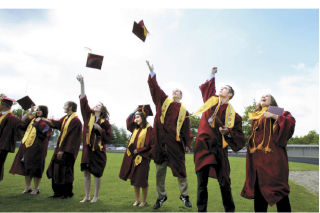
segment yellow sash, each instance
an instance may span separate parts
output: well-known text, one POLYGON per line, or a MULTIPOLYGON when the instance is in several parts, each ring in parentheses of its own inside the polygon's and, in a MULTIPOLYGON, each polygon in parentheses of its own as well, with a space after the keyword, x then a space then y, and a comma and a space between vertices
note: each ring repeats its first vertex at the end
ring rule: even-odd
POLYGON ((27 148, 33 145, 34 142, 37 135, 36 134, 36 129, 33 125, 33 124, 35 120, 35 118, 33 118, 29 124, 23 138, 21 142, 23 143, 21 144, 25 144, 26 148, 27 148))
MULTIPOLYGON (((149 128, 150 124, 147 124, 146 127, 141 130, 139 136, 137 140, 137 147, 135 148, 142 148, 144 145, 146 137, 148 126, 149 128)), ((134 143, 136 137, 139 130, 139 128, 135 128, 135 129, 132 135, 131 136, 129 143, 127 147, 128 147, 132 144, 134 143)), ((138 155, 137 155, 135 159, 135 166, 136 166, 140 164, 142 160, 142 156, 138 155)), ((126 152, 129 157, 131 154, 128 148, 126 152)))
POLYGON ((254 153, 257 150, 261 150, 265 151, 265 153, 270 152, 271 152, 271 148, 269 146, 271 139, 271 130, 273 129, 274 131, 275 127, 275 123, 273 126, 271 129, 271 119, 266 119, 261 118, 268 109, 268 107, 263 107, 260 111, 249 113, 249 120, 257 120, 253 126, 251 136, 250 134, 249 140, 250 142, 250 138, 253 137, 252 140, 253 147, 250 147, 250 143, 249 145, 249 149, 250 153, 254 153), (255 136, 256 130, 262 119, 263 130, 264 129, 262 142, 258 144, 258 146, 255 145, 255 136), (269 136, 267 146, 263 148, 263 144, 265 140, 266 131, 265 131, 267 123, 268 120, 269 120, 269 136))
MULTIPOLYGON (((181 104, 177 121, 176 136, 176 141, 180 141, 180 131, 182 127, 184 121, 186 117, 186 108, 181 102, 181 104)), ((161 110, 161 114, 160 118, 161 124, 164 124, 164 119, 167 111, 170 105, 173 101, 173 100, 168 97, 167 97, 163 104, 162 105, 161 110)))
POLYGON ((2 122, 5 117, 10 113, 11 113, 11 110, 7 111, 4 115, 1 115, 0 120, 0 126, 2 122))
POLYGON ((77 116, 77 115, 75 112, 71 114, 69 118, 68 117, 68 116, 65 117, 62 124, 61 129, 62 127, 61 132, 62 132, 61 135, 59 143, 59 147, 61 147, 62 142, 64 139, 67 133, 68 127, 73 118, 77 116))
POLYGON ((219 97, 213 96, 211 96, 196 112, 189 116, 189 117, 197 115, 202 113, 206 111, 217 104, 219 101, 219 97))
POLYGON ((249 113, 249 120, 258 120, 264 115, 264 111, 265 113, 268 109, 268 107, 263 107, 260 111, 249 113))

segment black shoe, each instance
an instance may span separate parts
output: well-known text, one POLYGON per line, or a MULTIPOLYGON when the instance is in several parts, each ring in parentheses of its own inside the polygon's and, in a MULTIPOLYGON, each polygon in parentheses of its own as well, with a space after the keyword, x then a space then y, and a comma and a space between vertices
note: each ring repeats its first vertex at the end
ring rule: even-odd
POLYGON ((49 198, 56 199, 57 198, 61 198, 63 196, 59 195, 54 195, 47 197, 49 198))
POLYGON ((189 200, 189 196, 186 196, 180 195, 180 200, 182 200, 185 206, 191 208, 192 206, 191 202, 189 200))
POLYGON ((157 199, 156 203, 154 204, 153 209, 157 209, 161 207, 163 203, 167 200, 167 196, 166 196, 161 199, 157 199))

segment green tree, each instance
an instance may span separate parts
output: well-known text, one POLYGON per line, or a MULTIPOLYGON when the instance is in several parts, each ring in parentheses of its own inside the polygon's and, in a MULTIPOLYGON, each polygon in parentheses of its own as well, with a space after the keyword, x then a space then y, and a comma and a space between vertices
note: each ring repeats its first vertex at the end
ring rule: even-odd
POLYGON ((319 134, 314 130, 310 131, 309 132, 307 135, 299 137, 300 136, 292 137, 288 142, 288 144, 313 144, 318 145, 319 143, 319 134))
POLYGON ((245 109, 244 115, 242 117, 242 128, 245 138, 246 144, 248 140, 251 132, 251 121, 249 119, 249 114, 250 112, 254 112, 255 109, 257 104, 255 100, 254 99, 252 105, 247 106, 245 109))
POLYGON ((190 117, 190 128, 193 135, 193 140, 191 144, 191 151, 193 151, 194 143, 195 143, 196 137, 198 133, 198 129, 200 121, 200 117, 198 116, 192 116, 194 117, 190 117))

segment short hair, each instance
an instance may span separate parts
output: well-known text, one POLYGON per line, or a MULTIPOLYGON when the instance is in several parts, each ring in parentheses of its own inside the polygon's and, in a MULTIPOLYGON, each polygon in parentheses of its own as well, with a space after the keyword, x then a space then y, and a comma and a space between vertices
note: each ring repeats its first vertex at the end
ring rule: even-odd
POLYGON ((181 95, 182 98, 183 94, 181 90, 177 88, 176 88, 172 91, 179 91, 181 95))
POLYGON ((73 112, 76 112, 77 110, 77 104, 76 103, 72 101, 68 101, 67 103, 69 108, 70 107, 71 107, 73 112))
POLYGON ((41 117, 47 118, 48 116, 48 107, 44 105, 39 105, 38 108, 42 113, 42 116, 41 117))
POLYGON ((229 89, 229 93, 233 94, 232 95, 230 98, 230 101, 232 99, 234 95, 234 91, 232 87, 230 85, 226 85, 229 89))

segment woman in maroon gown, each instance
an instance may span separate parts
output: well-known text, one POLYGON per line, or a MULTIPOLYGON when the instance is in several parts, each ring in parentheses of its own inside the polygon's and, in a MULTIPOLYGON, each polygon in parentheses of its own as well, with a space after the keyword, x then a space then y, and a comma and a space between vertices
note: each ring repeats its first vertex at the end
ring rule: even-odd
POLYGON ((86 194, 83 200, 79 202, 85 202, 89 201, 92 203, 96 202, 98 199, 98 195, 101 183, 101 179, 105 168, 107 159, 106 152, 106 144, 110 142, 112 131, 112 127, 109 121, 109 114, 107 109, 102 103, 98 103, 92 110, 89 106, 86 94, 85 93, 83 77, 79 74, 77 78, 81 85, 81 90, 80 101, 81 111, 84 122, 83 135, 83 145, 81 165, 81 169, 84 173, 85 183, 85 190, 86 194), (94 197, 90 200, 90 196, 91 174, 94 174, 95 186, 94 197))
POLYGON ((148 179, 150 159, 151 138, 152 128, 146 121, 146 117, 150 115, 152 116, 152 112, 149 105, 145 105, 143 106, 139 106, 135 113, 130 114, 126 121, 127 125, 127 128, 132 134, 128 143, 127 149, 124 154, 122 165, 120 171, 119 177, 124 180, 131 179, 131 183, 134 187, 136 201, 133 204, 133 206, 138 206, 142 207, 146 205, 147 194, 148 190, 148 179), (140 202, 140 188, 142 188, 142 194, 143 196, 141 204, 140 202))
POLYGON ((45 165, 45 157, 46 159, 48 145, 51 133, 51 129, 47 123, 41 119, 43 118, 47 118, 48 114, 48 110, 47 106, 40 105, 37 109, 35 116, 30 116, 31 111, 23 116, 22 121, 25 122, 25 127, 26 131, 22 140, 14 161, 11 168, 10 173, 13 174, 17 174, 25 176, 26 187, 23 193, 40 194, 39 185, 41 180, 45 165), (33 178, 34 180, 34 189, 32 190, 31 184, 33 178))
POLYGON ((290 212, 291 208, 288 195, 290 190, 288 183, 289 168, 288 167, 288 161, 286 149, 287 142, 292 136, 294 132, 295 120, 287 110, 276 114, 269 112, 271 106, 277 106, 275 99, 269 94, 262 96, 262 97, 254 113, 249 113, 249 118, 252 122, 252 129, 247 148, 246 165, 246 180, 241 195, 246 198, 250 199, 254 199, 254 210, 257 212, 267 212, 268 204, 272 206, 276 203, 278 212, 290 212))

